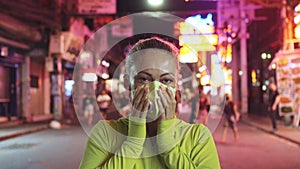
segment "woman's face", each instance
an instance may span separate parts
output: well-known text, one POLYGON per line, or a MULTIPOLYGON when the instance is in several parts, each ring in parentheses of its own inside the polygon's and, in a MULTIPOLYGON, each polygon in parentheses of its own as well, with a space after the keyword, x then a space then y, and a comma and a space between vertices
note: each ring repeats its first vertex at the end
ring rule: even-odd
POLYGON ((139 86, 141 86, 150 82, 157 81, 171 87, 175 88, 177 83, 177 68, 176 59, 171 54, 171 53, 164 50, 158 49, 146 49, 136 53, 133 57, 133 64, 131 68, 130 74, 131 84, 130 82, 131 88, 131 89, 135 89, 139 86))

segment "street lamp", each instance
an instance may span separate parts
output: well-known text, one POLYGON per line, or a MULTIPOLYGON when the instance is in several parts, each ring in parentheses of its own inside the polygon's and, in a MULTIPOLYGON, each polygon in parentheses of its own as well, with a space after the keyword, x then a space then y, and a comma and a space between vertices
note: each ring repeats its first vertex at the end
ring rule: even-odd
POLYGON ((262 53, 261 56, 261 57, 264 61, 267 57, 267 54, 266 53, 262 53))
POLYGON ((164 0, 148 0, 148 4, 152 6, 158 6, 162 5, 163 1, 164 0))

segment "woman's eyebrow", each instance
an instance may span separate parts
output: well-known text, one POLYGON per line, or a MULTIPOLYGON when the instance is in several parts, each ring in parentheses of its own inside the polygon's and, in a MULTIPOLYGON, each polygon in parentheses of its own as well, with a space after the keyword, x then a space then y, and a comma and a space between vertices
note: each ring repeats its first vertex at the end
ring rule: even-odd
POLYGON ((165 73, 161 75, 160 76, 160 77, 167 76, 168 75, 172 75, 170 76, 174 77, 174 74, 172 73, 165 73))
POLYGON ((145 72, 139 72, 138 75, 143 74, 145 74, 151 77, 153 76, 149 73, 145 72))

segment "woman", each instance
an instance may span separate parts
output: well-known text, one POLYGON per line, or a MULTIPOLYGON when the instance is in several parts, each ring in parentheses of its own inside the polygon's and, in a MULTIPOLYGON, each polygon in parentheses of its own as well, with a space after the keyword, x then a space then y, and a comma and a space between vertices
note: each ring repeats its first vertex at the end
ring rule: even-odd
POLYGON ((81 169, 100 168, 123 168, 127 169, 154 168, 207 168, 216 169, 220 168, 217 152, 215 146, 214 141, 208 129, 204 125, 189 124, 175 118, 176 101, 175 96, 175 91, 178 78, 179 63, 177 59, 178 49, 172 44, 159 38, 154 37, 140 41, 134 45, 129 54, 126 61, 126 76, 124 76, 125 87, 130 91, 131 112, 128 118, 105 122, 101 121, 97 124, 91 132, 80 167, 81 169))
POLYGON ((221 143, 225 143, 226 142, 227 130, 228 126, 232 128, 234 134, 234 138, 236 142, 239 138, 237 124, 238 120, 239 122, 239 117, 240 115, 238 111, 237 110, 236 104, 231 100, 228 94, 227 93, 225 97, 226 101, 224 109, 224 128, 223 130, 221 143))
POLYGON ((201 90, 201 93, 199 103, 199 122, 204 125, 206 125, 207 121, 208 113, 207 107, 208 103, 208 98, 206 94, 205 94, 203 90, 201 90))
POLYGON ((300 89, 298 86, 295 91, 296 93, 296 100, 295 98, 296 102, 295 100, 296 106, 296 111, 294 115, 293 123, 293 127, 295 128, 299 127, 300 117, 300 89))

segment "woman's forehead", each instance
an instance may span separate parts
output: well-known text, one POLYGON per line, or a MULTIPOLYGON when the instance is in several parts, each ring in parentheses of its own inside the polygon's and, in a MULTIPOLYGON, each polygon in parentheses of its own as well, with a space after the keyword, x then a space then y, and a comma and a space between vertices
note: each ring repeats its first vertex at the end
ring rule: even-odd
POLYGON ((175 72, 167 72, 163 70, 159 69, 155 69, 151 68, 149 69, 145 69, 139 72, 137 72, 137 74, 151 76, 151 77, 155 77, 170 76, 175 77, 175 72))
POLYGON ((132 64, 133 62, 131 69, 136 73, 140 72, 144 70, 160 70, 164 72, 172 72, 174 73, 174 75, 177 70, 177 62, 176 58, 171 54, 173 53, 160 49, 154 49, 150 48, 152 49, 146 49, 136 52, 132 55, 132 64))

